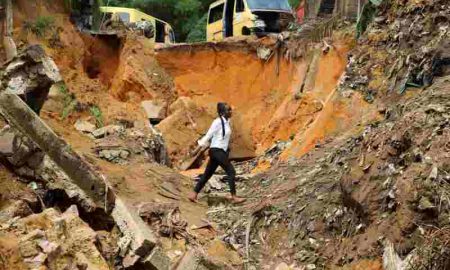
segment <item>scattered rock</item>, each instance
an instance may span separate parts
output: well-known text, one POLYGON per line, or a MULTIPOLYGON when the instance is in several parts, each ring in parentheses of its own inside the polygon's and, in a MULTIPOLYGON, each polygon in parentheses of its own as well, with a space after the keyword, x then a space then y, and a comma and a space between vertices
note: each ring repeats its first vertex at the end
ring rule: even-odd
POLYGON ((37 256, 40 252, 37 245, 34 241, 22 241, 19 246, 20 253, 23 258, 26 258, 33 257, 37 256))
POLYGON ((157 104, 158 103, 152 100, 146 100, 141 103, 141 105, 151 123, 155 125, 162 121, 165 117, 165 106, 157 104))
POLYGON ((394 246, 391 242, 387 241, 385 245, 384 251, 383 254, 383 266, 385 270, 397 270, 404 269, 403 267, 403 263, 401 259, 396 252, 394 248, 394 246))
POLYGON ((215 176, 211 177, 208 181, 208 185, 212 188, 216 190, 220 190, 219 191, 223 189, 223 185, 221 183, 218 179, 218 177, 213 177, 215 176))
POLYGON ((287 264, 283 262, 276 266, 275 270, 291 270, 291 269, 287 264))
POLYGON ((30 268, 31 269, 41 269, 45 263, 45 262, 47 259, 47 255, 43 253, 39 253, 38 255, 33 258, 28 258, 24 259, 24 261, 30 268))
POLYGON ((142 263, 146 266, 160 270, 169 270, 171 265, 170 259, 169 258, 160 247, 155 247, 150 254, 150 255, 145 258, 142 263))
POLYGON ((110 162, 119 163, 123 163, 125 159, 126 161, 130 155, 130 154, 129 150, 119 149, 112 150, 108 150, 104 149, 106 150, 101 150, 98 152, 98 156, 101 158, 106 160, 110 162))
POLYGON ((258 58, 263 59, 261 60, 265 60, 267 61, 270 57, 272 54, 272 50, 269 48, 263 47, 259 47, 257 50, 257 54, 258 58))
POLYGON ((96 130, 96 126, 88 121, 82 120, 81 121, 80 119, 76 121, 75 126, 74 124, 75 129, 83 133, 92 133, 96 130))
POLYGON ((102 138, 107 136, 110 135, 123 132, 124 130, 125 129, 121 126, 115 125, 108 125, 110 126, 103 127, 93 131, 92 134, 95 138, 102 138))
POLYGON ((434 165, 432 168, 432 169, 429 176, 428 177, 429 180, 436 180, 438 176, 438 170, 437 166, 434 165))
POLYGON ((15 217, 25 217, 30 215, 33 213, 29 206, 26 202, 22 200, 17 200, 19 201, 15 201, 6 208, 1 211, 0 212, 0 223, 6 222, 11 219, 15 217))
POLYGON ((8 130, 3 130, 5 131, 0 132, 0 155, 4 156, 5 157, 12 155, 15 151, 14 146, 15 133, 12 132, 8 130))
POLYGON ((39 246, 44 253, 50 256, 57 256, 60 251, 60 247, 58 244, 51 242, 47 240, 40 240, 38 243, 39 246))
POLYGON ((141 260, 145 259, 150 253, 158 242, 157 238, 147 225, 135 211, 131 209, 125 202, 120 199, 116 199, 116 204, 112 214, 120 230, 123 234, 122 243, 128 243, 125 245, 121 244, 121 252, 130 256, 138 255, 141 260))
POLYGON ((418 209, 422 211, 430 210, 435 208, 437 207, 433 205, 427 197, 423 196, 421 198, 419 202, 418 209))

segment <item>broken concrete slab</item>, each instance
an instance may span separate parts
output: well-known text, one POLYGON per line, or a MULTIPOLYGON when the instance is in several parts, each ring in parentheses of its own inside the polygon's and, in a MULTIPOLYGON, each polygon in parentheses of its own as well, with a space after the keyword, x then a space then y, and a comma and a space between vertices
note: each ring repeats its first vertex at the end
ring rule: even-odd
POLYGON ((103 159, 107 160, 107 161, 120 164, 125 162, 125 160, 127 160, 130 155, 130 151, 127 149, 123 149, 117 148, 119 149, 109 149, 101 150, 98 152, 98 156, 103 159))
POLYGON ((156 124, 158 123, 165 118, 165 112, 166 110, 164 106, 159 104, 155 101, 151 100, 148 100, 141 102, 141 106, 146 114, 148 119, 149 119, 152 124, 156 124))
MULTIPOLYGON (((56 135, 54 131, 41 120, 37 114, 42 104, 26 103, 10 89, 0 89, 0 113, 10 125, 15 135, 27 141, 25 155, 16 161, 27 170, 28 159, 32 158, 35 169, 32 173, 38 173, 41 178, 47 182, 47 189, 57 188, 64 190, 68 196, 78 203, 88 212, 93 212, 98 210, 102 213, 108 214, 109 210, 113 210, 112 217, 124 236, 130 238, 127 253, 139 256, 141 261, 150 254, 157 242, 156 238, 151 231, 133 208, 127 206, 121 199, 116 197, 112 190, 101 175, 96 172, 89 163, 78 154, 62 139, 56 135), (37 152, 45 153, 40 164, 34 164, 36 160, 33 155, 37 152), (29 106, 35 108, 33 113, 29 106)), ((60 224, 51 232, 46 233, 50 240, 59 239, 64 232, 64 224, 60 224)), ((89 254, 81 254, 76 259, 82 264, 87 266, 91 269, 97 269, 89 263, 89 254)), ((48 93, 49 84, 38 85, 39 98, 45 99, 48 93)), ((25 60, 35 63, 28 59, 39 59, 39 52, 45 54, 42 50, 36 50, 29 53, 25 60)), ((65 216, 77 216, 76 214, 64 213, 64 218, 68 219, 66 223, 73 222, 77 223, 76 219, 70 218, 65 216)), ((2 76, 6 86, 11 78, 2 76)), ((33 91, 34 84, 25 90, 33 91)), ((123 129, 119 125, 119 128, 111 128, 115 131, 123 129)), ((105 133, 110 132, 107 126, 105 133)), ((40 64, 45 65, 42 58, 40 64)), ((20 70, 20 66, 13 68, 20 70)), ((91 238, 95 240, 95 233, 91 238)), ((51 78, 46 80, 52 82, 51 78)), ((44 76, 45 72, 39 75, 44 76)), ((55 220, 57 224, 61 222, 55 220)), ((54 76, 50 74, 48 77, 54 76)))
MULTIPOLYGON (((65 141, 60 138, 16 95, 8 91, 0 90, 0 112, 8 121, 11 125, 28 138, 51 158, 54 163, 82 190, 99 206, 105 205, 105 183, 97 173, 93 171, 90 167, 65 141)), ((93 205, 91 211, 96 207, 93 205)))
POLYGON ((164 262, 170 259, 165 254, 160 251, 154 251, 158 242, 157 238, 147 225, 136 212, 121 199, 116 197, 116 203, 112 215, 123 235, 122 239, 127 239, 127 244, 121 249, 129 249, 120 251, 131 259, 127 261, 129 262, 130 266, 138 261, 146 265, 151 269, 167 269, 164 262), (139 260, 130 260, 138 255, 139 260))
MULTIPOLYGON (((2 79, 4 88, 0 89, 0 113, 17 132, 21 139, 28 141, 27 147, 37 148, 46 153, 57 166, 67 175, 69 179, 85 193, 97 205, 91 205, 88 210, 93 210, 98 206, 105 206, 105 197, 114 197, 112 196, 105 196, 105 183, 97 173, 91 169, 89 165, 63 140, 56 135, 37 115, 42 107, 42 105, 48 94, 51 85, 61 80, 61 76, 53 60, 48 57, 40 46, 31 46, 22 53, 9 64, 9 66, 14 65, 16 61, 21 63, 21 65, 15 65, 14 68, 10 68, 8 73, 3 74, 2 79), (15 85, 13 81, 22 82, 20 85, 15 85)), ((23 154, 19 160, 14 161, 9 158, 9 162, 13 162, 16 165, 24 161, 27 155, 23 154)), ((24 149, 27 154, 30 149, 24 149)))
POLYGON ((135 211, 130 208, 122 199, 116 197, 116 203, 112 215, 115 220, 117 225, 124 234, 127 237, 131 239, 130 247, 130 251, 139 256, 144 257, 148 255, 151 251, 158 241, 156 237, 153 233, 135 211))
POLYGON ((152 251, 149 256, 146 257, 142 262, 143 265, 147 267, 153 267, 160 270, 169 270, 171 262, 168 256, 163 252, 161 248, 157 247, 152 250, 152 251))
POLYGON ((108 125, 110 126, 106 126, 93 131, 92 134, 95 138, 101 138, 110 135, 122 132, 124 131, 124 128, 122 126, 116 125, 108 125))
MULTIPOLYGON (((38 214, 34 214, 14 221, 12 225, 15 229, 11 231, 18 239, 20 251, 20 258, 32 269, 61 269, 61 265, 87 265, 86 269, 104 270, 109 269, 108 265, 101 255, 96 245, 96 232, 91 228, 80 218, 76 212, 68 211, 62 214, 53 208, 49 208, 38 214)), ((14 267, 9 267, 7 265, 5 269, 17 269, 14 267)))
POLYGON ((95 131, 96 130, 96 126, 93 124, 87 121, 79 119, 80 120, 77 120, 74 126, 76 130, 77 130, 84 133, 91 133, 95 131))
POLYGON ((48 57, 42 47, 38 45, 34 45, 29 47, 22 53, 12 60, 5 69, 5 73, 2 76, 2 81, 5 81, 6 90, 10 92, 18 95, 27 102, 34 112, 39 113, 45 101, 51 86, 55 83, 62 81, 58 68, 51 58, 48 57))
POLYGON ((4 156, 9 156, 13 154, 14 154, 14 143, 15 135, 13 132, 9 131, 5 131, 0 133, 0 154, 4 156))

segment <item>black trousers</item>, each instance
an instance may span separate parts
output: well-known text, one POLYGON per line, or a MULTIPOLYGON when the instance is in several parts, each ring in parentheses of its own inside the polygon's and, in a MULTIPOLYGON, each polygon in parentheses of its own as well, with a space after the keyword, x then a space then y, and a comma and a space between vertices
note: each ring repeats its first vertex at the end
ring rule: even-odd
POLYGON ((204 173, 201 177, 194 189, 195 192, 198 193, 200 192, 219 166, 223 168, 227 174, 229 179, 228 178, 229 183, 230 191, 232 195, 236 195, 235 181, 235 177, 236 173, 234 168, 230 162, 228 157, 228 153, 222 149, 216 148, 211 148, 209 151, 209 156, 210 158, 204 173))

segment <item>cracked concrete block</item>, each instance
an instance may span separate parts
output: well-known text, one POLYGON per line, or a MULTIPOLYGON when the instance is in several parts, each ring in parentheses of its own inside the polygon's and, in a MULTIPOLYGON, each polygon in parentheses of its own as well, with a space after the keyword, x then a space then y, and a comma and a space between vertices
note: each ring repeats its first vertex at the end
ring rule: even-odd
POLYGON ((141 106, 146 114, 148 119, 153 123, 158 123, 163 119, 165 118, 164 113, 165 115, 165 110, 164 106, 158 104, 154 101, 150 100, 146 100, 141 103, 141 106))
POLYGON ((126 204, 122 199, 116 198, 115 208, 111 214, 120 230, 125 236, 131 239, 130 247, 130 251, 135 254, 143 258, 150 254, 150 253, 157 242, 157 238, 156 237, 147 225, 139 216, 135 210, 128 206, 126 204))
POLYGON ((170 268, 170 260, 168 256, 158 247, 155 247, 152 251, 149 256, 148 256, 142 261, 144 265, 148 266, 149 267, 155 267, 160 270, 169 270, 170 268))
POLYGON ((14 141, 15 135, 14 133, 10 131, 5 131, 7 132, 2 132, 0 135, 0 155, 7 156, 12 155, 14 152, 14 141))
POLYGON ((23 258, 27 258, 36 256, 40 253, 38 247, 34 241, 24 241, 19 244, 19 250, 20 254, 23 258))
POLYGON ((131 269, 138 263, 141 258, 138 256, 134 254, 127 254, 129 255, 125 256, 122 262, 123 267, 126 269, 131 269))
POLYGON ((15 166, 23 165, 35 150, 41 150, 50 158, 57 168, 56 172, 64 172, 71 184, 77 186, 80 201, 84 201, 84 205, 87 211, 91 211, 106 204, 104 200, 105 183, 98 174, 86 163, 84 159, 80 156, 62 139, 55 134, 53 130, 46 125, 18 96, 8 91, 0 90, 0 107, 1 113, 16 130, 19 134, 21 133, 24 140, 12 157, 7 158, 10 163, 15 166), (94 201, 95 205, 91 203, 94 201))
POLYGON ((92 135, 96 138, 100 138, 117 133, 123 132, 124 128, 122 126, 116 125, 110 125, 98 129, 92 132, 92 135))
POLYGON ((88 121, 82 120, 78 119, 80 120, 77 120, 74 126, 76 130, 77 130, 83 133, 91 133, 95 131, 96 130, 96 126, 88 121))

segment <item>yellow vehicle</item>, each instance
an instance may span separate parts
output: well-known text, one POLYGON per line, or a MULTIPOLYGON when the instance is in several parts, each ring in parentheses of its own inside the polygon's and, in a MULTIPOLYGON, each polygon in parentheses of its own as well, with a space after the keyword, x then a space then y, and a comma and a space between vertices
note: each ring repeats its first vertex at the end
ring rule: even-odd
POLYGON ((136 30, 142 30, 145 36, 157 43, 175 43, 175 36, 172 27, 166 22, 161 20, 135 9, 119 7, 109 7, 103 6, 99 8, 102 23, 101 23, 99 31, 101 35, 102 32, 108 32, 108 28, 114 28, 114 25, 119 23, 125 25, 130 28, 136 30))
POLYGON ((209 9, 207 25, 207 41, 218 41, 227 37, 249 35, 254 34, 261 36, 270 33, 279 33, 285 30, 290 22, 294 20, 294 16, 291 8, 287 0, 220 0, 211 4, 209 9))

